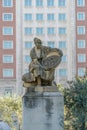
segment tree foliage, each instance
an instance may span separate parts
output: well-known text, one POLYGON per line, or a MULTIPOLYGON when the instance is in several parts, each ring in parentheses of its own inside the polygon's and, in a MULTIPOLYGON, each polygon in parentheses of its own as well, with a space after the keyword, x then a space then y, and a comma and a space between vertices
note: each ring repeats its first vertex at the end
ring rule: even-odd
POLYGON ((18 98, 6 97, 0 97, 0 117, 3 121, 7 122, 12 128, 13 125, 12 116, 14 112, 16 114, 18 119, 20 122, 21 124, 22 120, 22 107, 21 98, 17 97, 18 98))
POLYGON ((64 94, 65 110, 65 126, 66 130, 87 130, 87 78, 78 78, 78 76, 75 80, 68 82, 69 86, 69 87, 64 89, 64 94))

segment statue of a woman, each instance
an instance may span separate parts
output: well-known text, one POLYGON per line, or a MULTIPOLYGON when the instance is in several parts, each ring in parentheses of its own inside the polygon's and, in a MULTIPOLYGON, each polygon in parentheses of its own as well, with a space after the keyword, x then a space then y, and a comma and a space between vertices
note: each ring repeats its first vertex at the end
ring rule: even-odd
POLYGON ((36 85, 37 87, 37 85, 41 86, 41 85, 43 86, 50 85, 48 86, 52 85, 52 81, 54 80, 54 75, 55 67, 60 63, 62 55, 63 55, 62 51, 60 49, 48 47, 46 46, 42 46, 42 43, 40 39, 36 38, 34 38, 35 47, 33 48, 32 49, 30 53, 30 56, 32 60, 29 66, 29 73, 23 75, 22 80, 27 83, 30 83, 30 87, 32 85, 36 85))

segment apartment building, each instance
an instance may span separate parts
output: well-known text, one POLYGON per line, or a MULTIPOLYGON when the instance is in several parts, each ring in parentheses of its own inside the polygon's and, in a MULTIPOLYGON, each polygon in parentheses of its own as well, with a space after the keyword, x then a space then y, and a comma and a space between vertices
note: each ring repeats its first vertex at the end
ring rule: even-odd
POLYGON ((31 60, 30 56, 29 56, 31 48, 35 45, 33 41, 34 37, 39 37, 42 41, 43 45, 52 47, 53 48, 59 48, 63 51, 63 55, 61 64, 56 68, 55 77, 55 82, 65 84, 67 80, 70 80, 75 76, 76 72, 76 35, 75 30, 76 32, 76 27, 75 12, 76 4, 75 0, 17 0, 1 0, 0 3, 0 42, 1 40, 0 49, 0 95, 11 95, 14 93, 18 95, 21 95, 23 91, 22 83, 21 78, 24 73, 28 72, 28 67, 31 60))
POLYGON ((87 67, 87 13, 86 15, 87 11, 87 0, 77 0, 76 3, 76 72, 78 76, 84 76, 86 67, 87 67))
POLYGON ((31 49, 34 45, 33 39, 34 37, 38 37, 42 40, 43 44, 43 45, 52 47, 53 48, 60 48, 63 52, 62 62, 56 70, 55 75, 55 79, 57 83, 64 83, 64 85, 67 80, 71 80, 75 75, 76 71, 76 48, 75 42, 76 44, 75 38, 76 40, 75 27, 75 0, 22 0, 22 9, 21 7, 22 13, 22 47, 21 47, 23 51, 22 52, 22 73, 24 73, 28 72, 28 66, 31 60, 30 56, 29 55, 31 49))
POLYGON ((16 88, 16 1, 14 0, 0 0, 0 95, 11 95, 15 92, 16 88))

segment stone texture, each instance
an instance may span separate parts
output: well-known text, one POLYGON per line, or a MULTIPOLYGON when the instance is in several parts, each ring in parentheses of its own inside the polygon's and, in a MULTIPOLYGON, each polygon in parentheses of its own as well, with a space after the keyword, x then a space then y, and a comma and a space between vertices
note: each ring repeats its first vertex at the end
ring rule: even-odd
POLYGON ((42 86, 38 86, 36 87, 35 88, 35 92, 58 92, 58 87, 56 86, 48 86, 40 87, 42 86))
POLYGON ((26 94, 23 97, 23 130, 63 130, 64 128, 64 123, 63 125, 64 119, 63 111, 64 107, 63 97, 61 93, 57 92, 30 92, 26 94))

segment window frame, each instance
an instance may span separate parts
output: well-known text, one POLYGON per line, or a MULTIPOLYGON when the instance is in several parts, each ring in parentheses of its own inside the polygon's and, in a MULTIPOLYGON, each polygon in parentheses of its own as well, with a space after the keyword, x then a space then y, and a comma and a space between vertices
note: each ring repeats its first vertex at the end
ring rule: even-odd
POLYGON ((65 63, 66 61, 67 63, 67 55, 63 55, 62 58, 61 62, 65 63))
POLYGON ((83 77, 85 74, 85 68, 83 67, 79 67, 78 70, 78 76, 83 77), (79 72, 80 70, 81 72, 79 72), (82 72, 82 71, 83 71, 84 72, 82 72))
POLYGON ((55 46, 55 42, 53 41, 48 41, 47 44, 49 47, 54 48, 55 46), (50 44, 51 44, 51 45, 50 46, 50 44))
POLYGON ((83 5, 79 4, 79 1, 77 0, 77 6, 80 7, 84 7, 85 5, 85 0, 83 0, 83 5))
POLYGON ((12 35, 13 35, 13 27, 11 26, 4 26, 3 28, 3 35, 6 35, 4 36, 8 35, 7 36, 12 35), (11 33, 6 32, 8 33, 6 34, 5 34, 4 30, 5 31, 4 29, 7 29, 5 28, 12 29, 11 32, 11 33))
POLYGON ((50 35, 54 35, 55 33, 55 27, 48 27, 47 30, 47 34, 50 35))
POLYGON ((3 7, 13 7, 13 0, 11 0, 11 6, 7 5, 4 4, 4 0, 2 0, 3 7))
POLYGON ((86 62, 86 54, 78 54, 77 57, 78 63, 82 63, 86 62))
POLYGON ((32 0, 28 0, 30 1, 26 4, 26 0, 24 0, 24 6, 27 7, 32 7, 32 0))
POLYGON ((14 61, 13 56, 14 55, 5 55, 7 54, 3 55, 3 63, 13 63, 13 59, 14 61), (11 57, 12 58, 11 61, 7 60, 7 62, 5 58, 7 57, 11 57))
POLYGON ((47 0, 47 7, 54 7, 54 0, 47 0), (51 1, 52 1, 52 2, 51 3, 51 1))
POLYGON ((54 21, 55 19, 55 14, 53 13, 48 13, 47 16, 47 20, 50 21, 54 21))
POLYGON ((14 76, 14 70, 11 68, 7 69, 9 68, 3 68, 3 72, 3 78, 8 78, 9 76, 9 78, 14 76), (7 74, 7 72, 5 72, 4 71, 13 71, 11 73, 13 74, 11 75, 8 74, 8 75, 5 75, 5 73, 7 74))
POLYGON ((58 0, 58 7, 66 7, 66 0, 64 0, 64 4, 62 0, 58 0))
POLYGON ((37 13, 36 16, 36 21, 43 21, 43 13, 37 13))
POLYGON ((44 28, 42 27, 36 27, 36 34, 39 35, 43 35, 44 33, 44 28), (40 30, 39 31, 39 29, 40 29, 40 30))
POLYGON ((67 69, 64 68, 62 69, 63 68, 59 69, 59 75, 61 77, 66 77, 67 75, 67 69), (66 71, 64 72, 60 72, 61 71, 66 71))
POLYGON ((58 16, 58 20, 61 21, 66 21, 66 13, 59 13, 58 16), (63 18, 63 16, 64 16, 64 17, 63 18))
POLYGON ((85 12, 77 12, 77 19, 79 21, 84 21, 85 19, 85 12), (79 16, 79 14, 83 14, 83 19, 80 18, 79 20, 79 18, 78 14, 79 16))
POLYGON ((86 47, 86 41, 84 40, 77 40, 77 48, 84 48, 86 47), (79 44, 82 44, 82 43, 79 42, 83 42, 83 45, 85 46, 81 47, 83 46, 79 44))
POLYGON ((61 35, 66 35, 66 27, 59 27, 58 30, 58 34, 61 35))
POLYGON ((24 35, 28 36, 26 35, 32 35, 33 33, 33 28, 31 27, 25 27, 24 30, 24 35), (26 31, 30 31, 28 32, 26 34, 26 31), (30 29, 31 30, 26 30, 26 29, 30 29))
POLYGON ((36 7, 43 7, 43 0, 37 0, 35 1, 36 3, 36 7))
POLYGON ((31 62, 31 57, 28 55, 24 55, 24 62, 27 63, 31 62), (29 60, 26 60, 26 56, 27 58, 29 60))
POLYGON ((66 49, 66 41, 59 41, 58 45, 59 43, 59 48, 62 49, 66 49), (63 46, 60 46, 61 45, 63 46))
POLYGON ((25 49, 31 49, 33 44, 33 42, 31 41, 25 41, 24 44, 25 49), (26 44, 30 44, 32 46, 30 47, 31 46, 26 46, 26 44))
POLYGON ((10 41, 11 40, 7 41, 9 40, 3 40, 3 49, 7 49, 13 49, 13 42, 12 40, 10 41), (7 43, 12 42, 9 44, 12 44, 12 46, 10 48, 6 47, 8 48, 5 47, 5 42, 9 42, 7 43))
POLYGON ((34 19, 32 18, 32 13, 26 13, 24 14, 24 19, 25 21, 32 21, 34 19), (26 15, 30 17, 26 17, 26 15), (26 18, 28 18, 27 20, 26 18), (29 15, 30 15, 30 16, 29 15))
POLYGON ((80 35, 85 35, 85 30, 86 32, 85 27, 86 26, 77 26, 77 34, 80 35), (83 30, 80 30, 81 32, 79 32, 79 29, 80 29, 83 28, 83 30), (83 31, 84 32, 82 32, 82 31, 83 31))
POLYGON ((4 88, 4 95, 10 97, 12 97, 13 93, 13 87, 10 87, 8 86, 4 88), (10 90, 10 91, 9 92, 9 90, 10 90), (8 92, 10 93, 7 93, 8 92))
POLYGON ((3 21, 13 21, 13 13, 3 13, 2 15, 4 16, 2 16, 3 18, 2 17, 3 21), (11 20, 7 20, 9 19, 5 20, 4 17, 5 14, 10 14, 12 16, 11 20))

